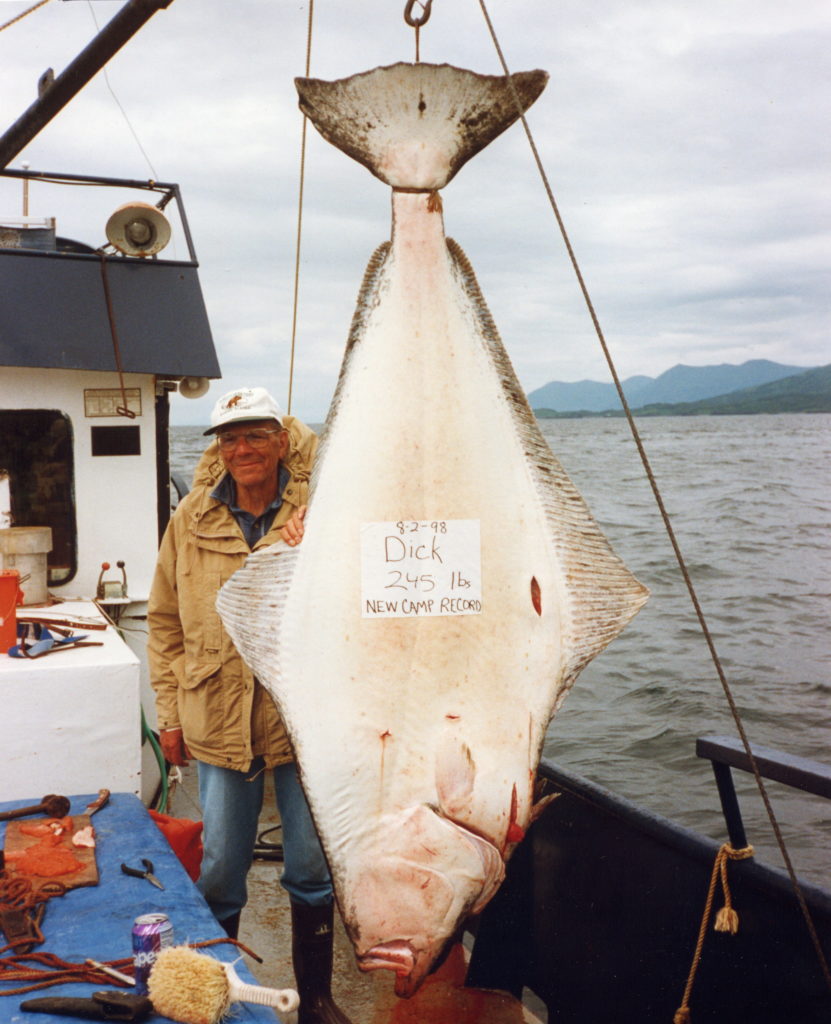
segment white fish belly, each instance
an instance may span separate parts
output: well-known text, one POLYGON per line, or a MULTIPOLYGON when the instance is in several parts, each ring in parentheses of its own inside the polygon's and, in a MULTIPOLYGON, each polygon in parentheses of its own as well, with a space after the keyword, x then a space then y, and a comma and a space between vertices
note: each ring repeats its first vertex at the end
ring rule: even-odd
MULTIPOLYGON (((305 775, 313 792, 326 793, 327 814, 339 807, 338 845, 347 844, 384 814, 422 803, 437 803, 437 752, 450 742, 470 748, 476 766, 473 797, 459 813, 499 847, 505 842, 514 784, 527 821, 530 777, 561 678, 560 580, 545 517, 528 472, 501 388, 478 335, 468 298, 455 280, 437 214, 424 214, 425 196, 397 197, 396 230, 408 239, 403 254, 395 246, 378 287, 378 299, 350 363, 316 483, 307 531, 285 612, 282 640, 308 635, 309 609, 316 609, 312 645, 298 644, 283 670, 292 687, 310 698, 296 712, 305 775), (362 618, 360 529, 366 522, 478 520, 481 538, 482 611, 477 615, 362 618), (542 617, 531 601, 531 578, 537 578, 544 596, 542 617), (401 206, 415 209, 414 224, 401 225, 401 206), (341 750, 345 771, 333 770, 332 752, 341 750), (313 769, 310 742, 318 752, 313 769)), ((434 542, 441 558, 441 533, 434 542)))
MULTIPOLYGON (((395 194, 393 244, 364 292, 315 474, 305 537, 296 553, 255 556, 224 592, 219 605, 233 638, 278 703, 295 747, 306 791, 335 879, 339 901, 359 955, 380 944, 405 940, 427 963, 469 908, 489 897, 501 876, 501 864, 530 821, 535 771, 546 726, 577 670, 619 631, 646 595, 609 549, 575 491, 540 439, 495 332, 489 338, 487 313, 463 263, 447 249, 440 213, 430 212, 425 194, 395 194), (461 520, 479 524, 482 609, 466 614, 413 614, 367 618, 361 575, 361 530, 368 524, 403 523, 392 548, 406 541, 406 523, 435 523, 431 542, 421 548, 426 579, 409 583, 408 600, 429 601, 431 569, 444 558, 441 525, 461 520)), ((390 602, 403 593, 391 585, 390 602)))

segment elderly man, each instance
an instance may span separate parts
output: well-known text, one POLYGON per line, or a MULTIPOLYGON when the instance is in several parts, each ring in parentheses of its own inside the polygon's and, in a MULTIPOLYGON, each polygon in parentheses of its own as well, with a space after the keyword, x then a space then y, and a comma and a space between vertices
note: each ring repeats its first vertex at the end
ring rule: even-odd
POLYGON ((311 467, 317 444, 316 434, 294 417, 285 416, 265 388, 232 390, 216 402, 206 434, 215 436, 196 469, 193 488, 179 504, 162 541, 149 603, 149 659, 163 753, 170 764, 186 765, 190 756, 197 761, 204 830, 204 856, 199 886, 220 924, 234 938, 247 897, 246 877, 251 864, 263 797, 264 771, 273 773, 283 835, 284 869, 281 882, 291 898, 293 963, 301 1001, 300 1024, 350 1024, 331 999, 333 892, 326 862, 297 776, 286 732, 272 700, 244 663, 223 628, 215 607, 217 591, 253 551, 282 539, 291 545, 301 542, 311 467))

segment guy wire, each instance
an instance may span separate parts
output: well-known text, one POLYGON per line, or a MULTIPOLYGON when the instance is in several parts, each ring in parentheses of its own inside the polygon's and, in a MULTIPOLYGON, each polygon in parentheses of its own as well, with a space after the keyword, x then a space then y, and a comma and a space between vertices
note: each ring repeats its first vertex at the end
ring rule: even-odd
POLYGON ((32 6, 6 22, 0 25, 0 31, 5 30, 46 4, 50 0, 40 0, 32 6))
MULTIPOLYGON (((291 414, 296 343, 297 321, 299 298, 299 281, 304 190, 306 141, 308 119, 304 113, 302 123, 297 222, 295 267, 294 274, 292 320, 287 408, 287 412, 291 414)), ((309 8, 307 30, 305 77, 309 78, 314 8, 314 0, 309 0, 309 8)))
POLYGON ((734 721, 746 753, 769 820, 782 856, 795 895, 813 943, 827 986, 831 991, 831 973, 812 918, 790 858, 784 838, 747 736, 741 716, 733 695, 668 514, 609 349, 535 143, 484 0, 478 1, 515 102, 535 161, 574 270, 640 457, 677 560, 734 721))

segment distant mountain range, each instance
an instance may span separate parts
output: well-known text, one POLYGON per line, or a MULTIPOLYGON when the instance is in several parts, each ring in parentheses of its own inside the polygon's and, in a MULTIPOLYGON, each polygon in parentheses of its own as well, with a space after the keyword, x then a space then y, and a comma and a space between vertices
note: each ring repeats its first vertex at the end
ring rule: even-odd
MULTIPOLYGON (((657 377, 635 376, 622 382, 627 403, 641 415, 678 415, 802 411, 831 411, 831 366, 812 369, 775 363, 767 360, 752 360, 740 365, 724 364, 705 367, 692 367, 679 364, 657 377)), ((591 381, 568 383, 554 381, 529 393, 528 399, 537 416, 621 415, 622 409, 614 384, 591 381)))

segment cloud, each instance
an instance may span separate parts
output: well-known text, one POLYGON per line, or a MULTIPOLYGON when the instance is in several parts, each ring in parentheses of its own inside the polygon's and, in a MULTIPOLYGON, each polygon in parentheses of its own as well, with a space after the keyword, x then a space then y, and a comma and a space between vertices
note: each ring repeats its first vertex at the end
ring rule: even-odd
MULTIPOLYGON (((824 2, 638 0, 550 5, 534 0, 490 0, 488 8, 511 69, 547 68, 552 79, 528 116, 542 159, 621 376, 658 374, 679 361, 701 364, 764 357, 801 366, 827 362, 829 221, 827 189, 829 100, 826 65, 831 37, 831 13, 824 2)), ((308 6, 252 0, 173 0, 110 62, 107 75, 156 171, 151 173, 101 74, 18 157, 44 169, 179 181, 200 261, 200 276, 224 376, 200 402, 174 401, 173 422, 202 421, 218 393, 257 378, 283 398, 288 392, 301 127, 292 78, 304 72, 308 6)), ((444 194, 446 229, 467 252, 523 385, 530 390, 552 380, 609 379, 605 363, 521 128, 515 126, 463 169, 444 194)), ((364 266, 375 246, 389 236, 389 190, 308 129, 294 397, 298 414, 322 420, 334 386, 364 266)), ((0 36, 0 91, 7 124, 33 100, 36 80, 47 65, 61 70, 96 32, 87 3, 49 4, 0 36)), ((313 36, 311 73, 328 79, 413 57, 413 32, 403 24, 403 4, 365 0, 358 6, 318 9, 313 36)), ((499 62, 477 4, 437 3, 421 35, 422 58, 500 74, 499 62)), ((87 240, 89 219, 106 215, 87 198, 64 219, 69 233, 87 240)), ((109 0, 91 4, 102 25, 119 8, 109 0)), ((17 205, 17 185, 0 184, 3 206, 17 205)), ((0 4, 0 17, 30 6, 14 0, 0 4)), ((57 207, 60 197, 39 187, 37 201, 57 207)))

